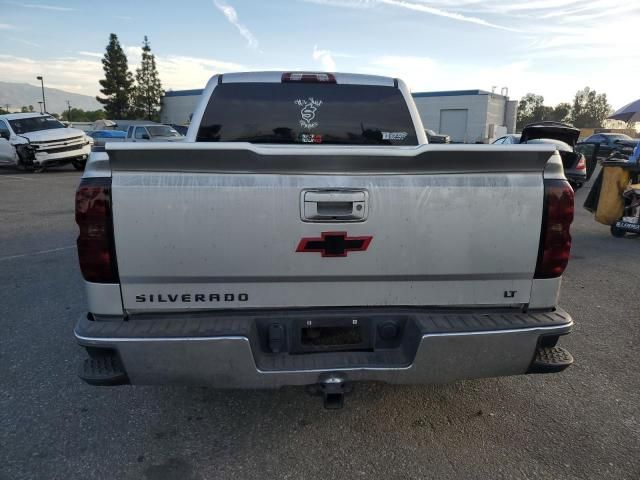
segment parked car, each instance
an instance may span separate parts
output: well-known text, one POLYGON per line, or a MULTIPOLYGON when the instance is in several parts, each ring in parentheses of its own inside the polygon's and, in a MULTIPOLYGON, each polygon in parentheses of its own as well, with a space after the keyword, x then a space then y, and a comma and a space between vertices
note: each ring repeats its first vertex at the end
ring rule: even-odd
POLYGON ((451 141, 450 136, 445 134, 440 134, 430 129, 425 129, 425 132, 427 136, 429 144, 430 143, 450 143, 451 141))
POLYGON ((521 135, 519 134, 509 134, 498 138, 498 139, 492 142, 492 144, 519 144, 521 135))
POLYGON ((570 125, 559 122, 546 121, 526 125, 523 130, 520 137, 520 144, 536 144, 544 143, 553 144, 557 149, 561 156, 565 175, 574 189, 575 190, 579 189, 587 180, 587 166, 586 159, 584 155, 575 151, 575 146, 580 134, 580 130, 570 125))
POLYGON ((188 127, 187 125, 183 125, 171 124, 170 126, 176 130, 179 133, 184 136, 186 136, 188 131, 188 127))
POLYGON ((26 171, 41 170, 47 167, 72 163, 76 169, 82 170, 90 153, 93 140, 80 130, 66 127, 51 115, 36 113, 16 113, 0 115, 0 137, 8 141, 13 147, 15 151, 12 158, 6 162, 26 171))
POLYGON ((126 137, 126 132, 118 130, 96 130, 87 132, 87 135, 94 139, 94 147, 104 147, 106 142, 113 142, 124 141, 126 137))
POLYGON ((531 373, 556 373, 572 364, 571 355, 555 343, 572 329, 572 316, 556 306, 562 274, 569 261, 574 194, 563 173, 560 155, 552 146, 515 145, 509 149, 488 145, 451 146, 445 150, 431 148, 407 85, 395 78, 339 73, 259 72, 216 75, 206 85, 185 141, 174 143, 113 144, 108 152, 93 152, 76 194, 76 220, 79 226, 78 255, 89 304, 75 327, 76 340, 88 351, 79 376, 92 385, 147 384, 187 384, 229 388, 276 388, 288 385, 317 385, 328 407, 339 407, 351 381, 385 381, 393 384, 444 383, 465 379, 531 373))
MULTIPOLYGON (((6 137, 9 135, 4 136, 0 136, 0 165, 10 165, 12 166, 16 164, 16 150, 6 137)), ((2 135, 2 131, 0 129, 0 135, 2 135)))
POLYGON ((168 125, 156 124, 150 124, 148 125, 132 125, 128 127, 125 141, 133 142, 148 141, 175 141, 184 139, 184 135, 182 135, 172 127, 168 125))
POLYGON ((617 150, 621 151, 624 150, 633 150, 640 140, 640 139, 634 139, 626 134, 614 133, 598 133, 590 136, 581 141, 580 143, 591 143, 600 145, 597 151, 598 158, 606 158, 613 152, 617 150))

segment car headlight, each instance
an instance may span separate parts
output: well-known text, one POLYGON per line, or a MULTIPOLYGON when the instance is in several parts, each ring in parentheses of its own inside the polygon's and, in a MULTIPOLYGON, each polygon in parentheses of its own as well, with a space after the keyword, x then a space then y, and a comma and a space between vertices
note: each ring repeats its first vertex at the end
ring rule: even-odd
POLYGON ((92 147, 94 143, 94 139, 91 136, 85 135, 85 144, 90 144, 92 147))

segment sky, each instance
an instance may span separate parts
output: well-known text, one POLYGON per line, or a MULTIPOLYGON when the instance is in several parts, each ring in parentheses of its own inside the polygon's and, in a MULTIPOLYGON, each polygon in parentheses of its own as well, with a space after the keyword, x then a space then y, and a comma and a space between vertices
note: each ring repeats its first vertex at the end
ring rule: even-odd
POLYGON ((572 100, 576 91, 587 86, 607 94, 610 103, 615 109, 640 97, 640 2, 636 0, 273 0, 111 0, 107 2, 80 0, 0 0, 0 81, 37 83, 35 76, 44 75, 46 86, 96 96, 103 73, 101 62, 110 32, 116 33, 127 54, 132 72, 139 62, 142 39, 147 34, 157 60, 163 88, 173 90, 202 88, 213 74, 235 71, 280 70, 334 71, 378 74, 402 78, 414 92, 465 89, 501 90, 506 87, 511 98, 517 99, 529 92, 543 95, 548 106, 572 100))

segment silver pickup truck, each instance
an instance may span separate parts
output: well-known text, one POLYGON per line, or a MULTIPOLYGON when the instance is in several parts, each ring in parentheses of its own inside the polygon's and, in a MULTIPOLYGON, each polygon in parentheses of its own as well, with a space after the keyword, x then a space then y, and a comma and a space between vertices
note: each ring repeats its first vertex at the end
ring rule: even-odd
POLYGON ((396 78, 346 74, 262 72, 215 75, 207 85, 184 143, 106 143, 106 152, 93 152, 76 193, 76 220, 79 226, 78 253, 88 299, 88 313, 78 321, 74 335, 89 355, 80 368, 80 377, 90 384, 191 384, 227 388, 274 388, 287 385, 315 385, 328 406, 339 406, 352 381, 381 381, 391 383, 440 383, 472 378, 561 371, 572 363, 571 355, 555 343, 572 329, 572 317, 557 306, 561 277, 569 258, 574 193, 564 177, 560 155, 549 145, 429 145, 407 86, 396 78))

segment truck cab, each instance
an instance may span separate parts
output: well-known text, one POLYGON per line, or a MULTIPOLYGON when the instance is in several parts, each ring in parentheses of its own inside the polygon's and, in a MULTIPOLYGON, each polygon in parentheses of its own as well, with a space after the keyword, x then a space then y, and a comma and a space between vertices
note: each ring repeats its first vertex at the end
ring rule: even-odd
POLYGON ((183 140, 184 136, 171 126, 158 124, 150 124, 146 125, 132 125, 127 128, 126 141, 131 142, 147 142, 151 141, 155 142, 164 141, 174 141, 183 140))

